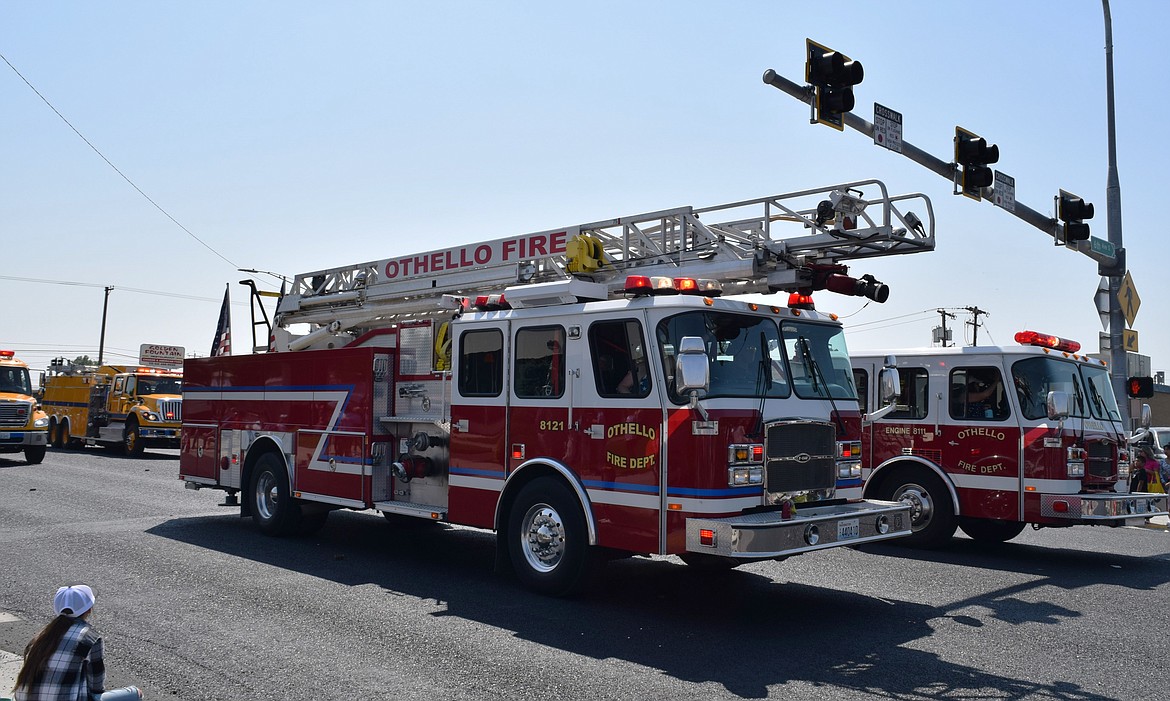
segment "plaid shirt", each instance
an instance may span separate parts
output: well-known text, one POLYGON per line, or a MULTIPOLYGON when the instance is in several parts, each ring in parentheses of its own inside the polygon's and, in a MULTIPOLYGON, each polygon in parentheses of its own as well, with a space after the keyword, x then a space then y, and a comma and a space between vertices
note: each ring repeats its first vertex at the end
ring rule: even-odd
POLYGON ((87 701, 104 691, 105 671, 102 640, 88 623, 79 618, 66 632, 57 648, 48 659, 45 668, 37 674, 28 688, 15 689, 14 701, 87 701))

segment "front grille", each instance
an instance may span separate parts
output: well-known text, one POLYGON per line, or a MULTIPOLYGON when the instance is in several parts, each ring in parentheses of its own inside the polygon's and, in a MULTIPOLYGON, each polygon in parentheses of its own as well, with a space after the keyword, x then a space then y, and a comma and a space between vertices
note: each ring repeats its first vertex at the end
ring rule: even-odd
POLYGON ((819 422, 798 420, 775 422, 767 425, 765 431, 765 490, 770 493, 791 493, 834 488, 836 480, 836 433, 833 424, 819 422))
POLYGON ((0 426, 9 427, 23 427, 27 424, 30 414, 32 406, 31 402, 8 401, 0 402, 0 426))
POLYGON ((1086 443, 1087 457, 1085 470, 1086 478, 1112 481, 1117 476, 1115 447, 1112 443, 1104 441, 1090 441, 1086 443))
POLYGON ((182 399, 164 399, 158 401, 158 411, 164 422, 182 422, 182 399))

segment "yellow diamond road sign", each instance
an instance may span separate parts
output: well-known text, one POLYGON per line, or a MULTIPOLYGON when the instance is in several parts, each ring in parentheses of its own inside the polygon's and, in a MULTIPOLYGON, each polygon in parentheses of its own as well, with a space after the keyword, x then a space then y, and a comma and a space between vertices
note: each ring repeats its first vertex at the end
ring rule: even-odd
POLYGON ((1118 294, 1118 300, 1121 306, 1122 313, 1126 320, 1128 326, 1132 327, 1141 301, 1135 287, 1130 273, 1127 271, 1122 281, 1118 294))

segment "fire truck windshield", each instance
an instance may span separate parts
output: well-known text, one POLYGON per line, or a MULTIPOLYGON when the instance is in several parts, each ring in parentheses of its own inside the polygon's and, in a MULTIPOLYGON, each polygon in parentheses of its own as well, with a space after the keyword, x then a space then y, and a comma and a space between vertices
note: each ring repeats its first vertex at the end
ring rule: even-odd
POLYGON ((31 395, 32 392, 29 373, 26 367, 6 367, 0 369, 0 392, 8 392, 27 395, 31 395))
POLYGON ((797 395, 803 398, 857 399, 843 328, 839 326, 799 321, 785 321, 781 325, 785 354, 791 373, 793 388, 797 395))
POLYGON ((167 394, 182 394, 182 381, 177 378, 154 378, 139 376, 137 382, 137 395, 144 395, 167 394))
MULTIPOLYGON (((781 351, 782 346, 776 323, 767 317, 711 311, 682 313, 663 320, 657 326, 658 345, 662 350, 664 366, 672 369, 675 354, 683 337, 695 336, 703 339, 710 367, 710 386, 706 397, 788 397, 791 390, 781 351)), ((678 394, 672 384, 669 390, 671 399, 678 404, 688 400, 678 394)))
POLYGON ((1070 416, 1116 421, 1121 417, 1119 413, 1106 368, 1080 365, 1074 362, 1048 357, 1037 357, 1016 362, 1011 369, 1022 413, 1028 419, 1044 419, 1047 415, 1046 400, 1049 391, 1062 391, 1068 394, 1070 401, 1070 416))

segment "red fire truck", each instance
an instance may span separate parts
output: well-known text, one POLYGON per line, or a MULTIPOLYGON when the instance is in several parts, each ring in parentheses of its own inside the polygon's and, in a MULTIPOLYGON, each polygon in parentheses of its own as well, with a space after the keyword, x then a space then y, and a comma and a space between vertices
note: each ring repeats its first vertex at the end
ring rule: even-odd
MULTIPOLYGON (((833 314, 728 298, 740 294, 827 289, 884 301, 888 289, 870 276, 850 278, 842 261, 933 250, 933 214, 924 195, 891 196, 877 180, 698 209, 685 207, 302 274, 278 303, 267 354, 186 360, 180 474, 187 487, 224 489, 261 530, 274 536, 311 531, 334 509, 377 510, 394 523, 412 517, 495 530, 501 565, 509 561, 524 585, 558 595, 577 589, 607 556, 674 553, 691 565, 719 567, 907 535, 909 508, 903 503, 836 498, 835 479, 860 473, 860 416, 842 327, 833 314), (925 220, 902 208, 909 202, 925 208, 925 220)), ((896 370, 882 372, 892 401, 896 370)))
MULTIPOLYGON (((912 506, 912 533, 902 544, 933 548, 950 540, 957 526, 973 539, 1000 543, 1016 536, 1029 524, 1036 528, 1085 524, 1113 526, 1141 523, 1148 517, 1167 514, 1166 494, 1129 493, 1130 452, 1105 363, 1078 353, 1081 344, 1044 333, 1025 331, 1016 334, 1017 346, 940 347, 852 354, 852 363, 863 401, 876 395, 876 374, 895 353, 901 388, 893 407, 881 416, 878 411, 863 431, 863 479, 842 490, 845 494, 902 501, 912 506)), ((1144 408, 1142 421, 1149 426, 1149 407, 1144 408)))

